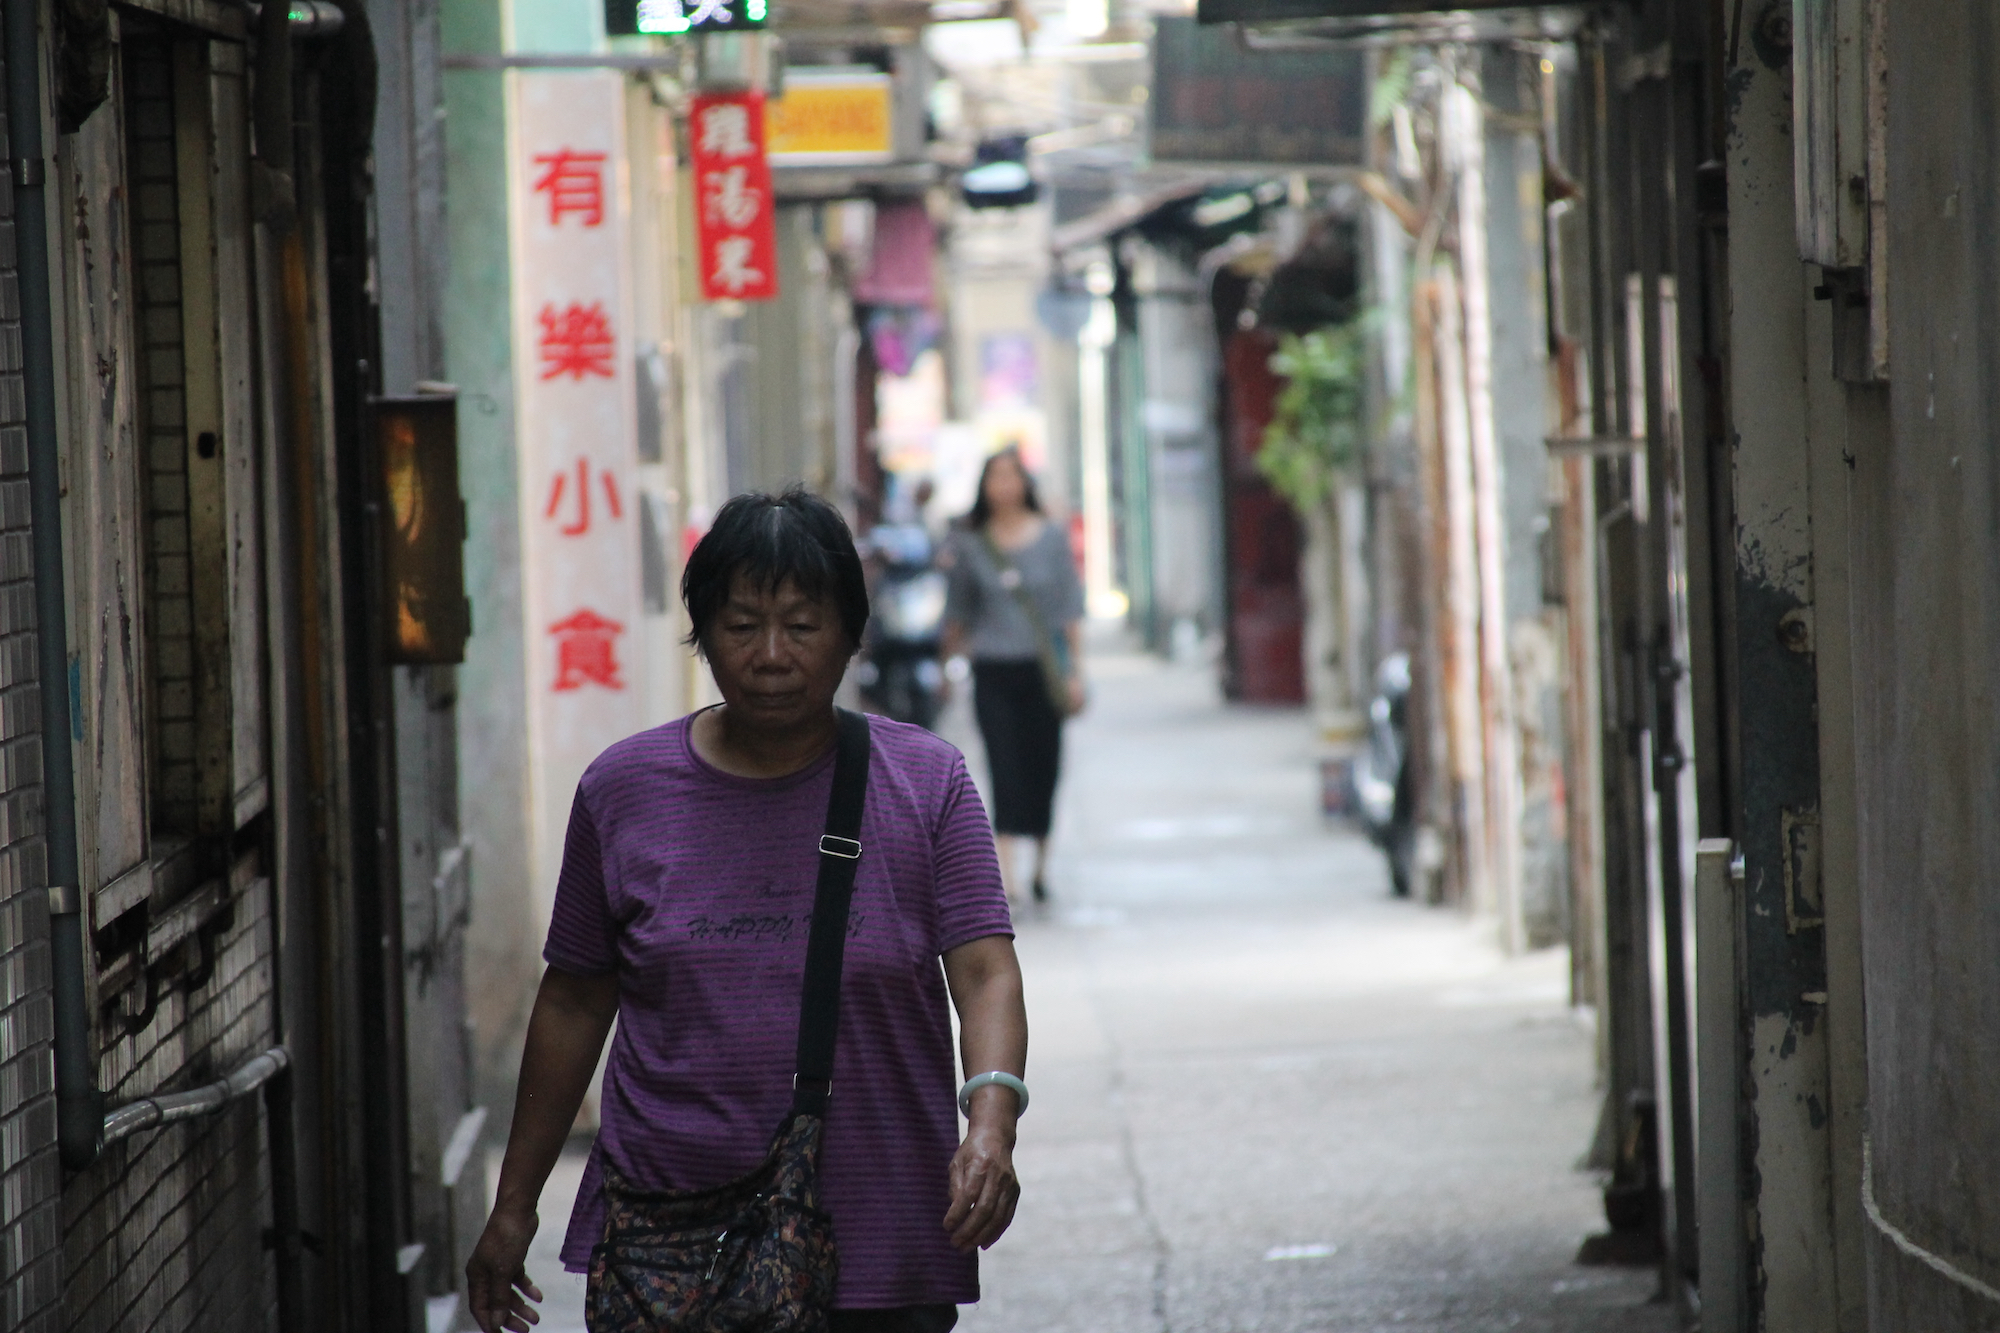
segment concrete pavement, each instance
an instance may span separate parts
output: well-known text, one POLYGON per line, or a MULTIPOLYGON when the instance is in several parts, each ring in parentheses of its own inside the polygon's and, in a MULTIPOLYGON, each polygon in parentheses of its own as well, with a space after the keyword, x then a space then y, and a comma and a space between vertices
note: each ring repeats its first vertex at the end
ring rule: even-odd
POLYGON ((1312 737, 1298 713, 1222 707, 1208 671, 1110 655, 1093 662, 1094 707, 1071 727, 1049 911, 1023 914, 1018 932, 1031 1006, 1030 1082, 1036 1096, 1017 1153, 1025 1190, 1016 1227, 983 1261, 984 1300, 960 1324, 969 1333, 1292 1333, 1379 1330, 1605 1332, 1671 1328, 1648 1271, 1576 1268, 1570 1261, 1584 1236, 1603 1227, 1593 1180, 1573 1169, 1594 1124, 1590 1035, 1566 1007, 1566 959, 1557 953, 1503 960, 1485 930, 1453 912, 1392 901, 1381 859, 1361 837, 1322 825, 1312 737))
MULTIPOLYGON (((965 1333, 1489 1333, 1664 1333, 1673 1326, 1649 1271, 1575 1267, 1570 1261, 1582 1238, 1603 1227, 1593 1180, 1574 1169, 1594 1123, 1590 1035, 1566 1007, 1566 962, 1558 952, 1503 960, 1486 930, 1454 912, 1392 901, 1380 857, 1359 836, 1322 825, 1310 728, 1297 712, 1222 707, 1210 671, 1109 654, 1093 659, 1093 708, 1070 727, 1049 910, 1023 911, 1017 927, 1030 1000, 1032 1112, 1023 1120, 1018 1162, 1025 1188, 1016 1226, 983 1261, 984 1300, 961 1320, 965 1333)), ((581 1330, 581 1289, 552 1262, 581 1161, 565 1159, 542 1202, 543 1232, 530 1267, 549 1292, 544 1331, 581 1330)), ((985 774, 962 700, 942 726, 985 774)))

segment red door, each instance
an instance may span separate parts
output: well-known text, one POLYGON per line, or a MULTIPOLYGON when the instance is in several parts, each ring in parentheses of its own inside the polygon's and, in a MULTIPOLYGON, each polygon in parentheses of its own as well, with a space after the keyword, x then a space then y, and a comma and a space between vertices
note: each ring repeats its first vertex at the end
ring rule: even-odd
POLYGON ((1303 539, 1295 513, 1256 470, 1255 458, 1283 381, 1268 368, 1276 340, 1258 329, 1232 332, 1223 359, 1225 418, 1224 502, 1226 511, 1228 611, 1225 690, 1230 698, 1252 703, 1301 704, 1305 699, 1303 652, 1304 604, 1298 574, 1303 539))

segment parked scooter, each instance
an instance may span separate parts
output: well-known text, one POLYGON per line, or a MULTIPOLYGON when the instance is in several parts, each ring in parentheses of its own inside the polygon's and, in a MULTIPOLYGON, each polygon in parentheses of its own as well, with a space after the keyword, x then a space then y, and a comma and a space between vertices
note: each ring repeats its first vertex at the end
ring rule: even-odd
POLYGON ((934 567, 934 546, 928 530, 919 523, 880 524, 870 532, 866 545, 877 567, 864 658, 857 666, 857 682, 866 701, 882 715, 901 721, 933 729, 942 706, 945 677, 941 659, 946 590, 946 576, 934 567))
POLYGON ((1385 659, 1377 670, 1377 692, 1369 704, 1368 742, 1355 761, 1353 782, 1362 822, 1372 841, 1383 851, 1389 863, 1394 896, 1409 897, 1415 872, 1416 842, 1413 778, 1409 762, 1408 699, 1411 688, 1411 668, 1408 654, 1396 653, 1385 659))

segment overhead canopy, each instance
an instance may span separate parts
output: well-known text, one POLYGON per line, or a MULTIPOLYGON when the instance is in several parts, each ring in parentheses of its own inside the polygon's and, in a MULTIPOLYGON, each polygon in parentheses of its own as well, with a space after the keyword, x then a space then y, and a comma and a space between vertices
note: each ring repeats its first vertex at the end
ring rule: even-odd
POLYGON ((1156 244, 1181 244, 1200 252, 1221 244, 1236 235, 1258 231, 1269 208, 1287 198, 1284 183, 1270 180, 1251 183, 1211 183, 1191 179, 1117 201, 1054 229, 1050 237, 1051 248, 1059 254, 1105 242, 1123 234, 1137 234, 1156 244))
POLYGON ((1199 23, 1260 22, 1308 18, 1369 18, 1383 16, 1407 16, 1523 8, 1516 0, 1198 0, 1197 16, 1199 23))
POLYGON ((1050 235, 1051 249, 1060 253, 1104 242, 1114 236, 1133 229, 1143 220, 1165 205, 1200 197, 1207 187, 1205 182, 1198 180, 1181 181, 1134 196, 1116 200, 1093 212, 1055 228, 1050 235))

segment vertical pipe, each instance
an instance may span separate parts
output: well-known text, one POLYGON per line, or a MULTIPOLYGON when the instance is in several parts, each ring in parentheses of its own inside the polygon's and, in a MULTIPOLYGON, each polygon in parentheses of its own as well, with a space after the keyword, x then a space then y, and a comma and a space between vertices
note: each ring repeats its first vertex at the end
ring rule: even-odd
POLYGON ((1467 906, 1477 913, 1491 913, 1495 907, 1487 809, 1480 786, 1487 761, 1481 723, 1478 639, 1479 601, 1470 433, 1465 392, 1461 294, 1451 266, 1441 263, 1436 270, 1435 356, 1442 465, 1447 627, 1444 676, 1452 778, 1449 789, 1461 824, 1463 891, 1467 906))
POLYGON ((851 306, 845 316, 833 350, 832 414, 834 501, 852 525, 859 527, 858 478, 857 382, 861 337, 854 325, 851 306))
MULTIPOLYGON (((1410 718, 1411 754, 1416 763, 1419 830, 1455 827, 1455 777, 1452 760, 1448 651, 1451 625, 1437 606, 1431 590, 1445 586, 1449 566, 1436 347, 1437 284, 1412 267, 1410 292, 1411 428, 1416 455, 1417 501, 1412 507, 1418 538, 1413 542, 1416 597, 1412 619, 1418 634, 1410 718)), ((1425 871, 1425 898, 1433 903, 1463 899, 1463 866, 1455 880, 1425 871)))
POLYGON ((1742 1052, 1738 1024, 1738 916, 1740 902, 1730 870, 1735 845, 1727 839, 1707 839, 1698 843, 1695 883, 1698 1084, 1697 1151, 1701 1169, 1697 1202, 1701 1322, 1704 1333, 1743 1333, 1744 1234, 1739 1157, 1742 1052))
POLYGON ((1119 535, 1125 576, 1123 589, 1128 600, 1127 627, 1136 627, 1144 644, 1157 650, 1162 642, 1155 591, 1154 547, 1150 449, 1142 416, 1146 392, 1137 294, 1130 265, 1114 245, 1112 262, 1113 286, 1109 302, 1115 317, 1115 330, 1107 352, 1110 396, 1107 418, 1107 457, 1114 448, 1118 466, 1119 535))
POLYGON ((1092 297, 1090 315, 1079 335, 1079 398, 1082 504, 1085 534, 1084 580, 1089 614, 1095 617, 1114 617, 1124 612, 1124 600, 1114 588, 1109 476, 1110 425, 1107 392, 1107 350, 1115 336, 1115 320, 1110 301, 1101 295, 1092 297))
MULTIPOLYGON (((1632 503, 1638 528, 1634 562, 1637 620, 1633 644, 1641 746, 1638 773, 1646 819, 1644 836, 1652 926, 1661 935, 1650 941, 1658 1152, 1665 1183, 1663 1288, 1685 1314, 1696 1262, 1692 1077, 1688 1003, 1685 848, 1681 773, 1687 761, 1679 718, 1686 665, 1675 631, 1681 492, 1678 393, 1669 356, 1679 337, 1665 337, 1666 320, 1678 331, 1679 318, 1664 300, 1664 281, 1679 277, 1674 225, 1681 197, 1675 177, 1679 84, 1655 78, 1635 85, 1626 98, 1634 129, 1625 156, 1631 172, 1630 248, 1627 295, 1633 405, 1644 417, 1626 423, 1645 451, 1634 456, 1632 503)), ((1673 38, 1670 22, 1635 31, 1645 45, 1673 38)))
MULTIPOLYGON (((324 1050, 315 1038, 325 1019, 307 998, 317 999, 311 945, 287 947, 287 937, 304 937, 297 916, 310 920, 314 937, 323 933, 316 905, 301 910, 286 899, 320 897, 306 886, 311 856, 294 858, 297 845, 322 845, 321 831, 281 833, 274 823, 272 835, 272 918, 279 942, 273 975, 278 1033, 294 1052, 295 1063, 264 1087, 270 1165, 277 1305, 281 1328, 319 1328, 326 1314, 314 1310, 302 1253, 309 1203, 318 1193, 300 1179, 300 1151, 317 1148, 316 1118, 308 1111, 306 1133, 299 1132, 301 1064, 309 1064, 313 1078, 324 1074, 324 1050)), ((294 217, 291 32, 288 6, 266 4, 258 15, 254 48, 252 184, 259 219, 273 236, 290 234, 294 217)), ((286 586, 297 566, 296 525, 286 517, 283 484, 276 475, 267 480, 263 499, 271 573, 271 635, 286 661, 273 661, 273 704, 280 734, 274 738, 273 780, 297 792, 302 760, 310 752, 298 685, 310 670, 298 645, 315 613, 286 586), (280 703, 281 680, 291 680, 292 697, 280 703)), ((281 414, 288 402, 290 382, 283 365, 272 359, 264 365, 269 395, 281 414)), ((273 440, 270 456, 282 471, 283 448, 273 440)), ((282 441, 288 423, 276 415, 271 422, 282 441)), ((262 319, 271 303, 260 299, 257 312, 262 319)), ((281 811, 292 802, 275 802, 281 811)))
POLYGON ((1483 773, 1491 889, 1503 947, 1511 954, 1526 948, 1525 925, 1521 904, 1520 825, 1523 802, 1504 591, 1504 560, 1498 451, 1492 388, 1492 330, 1487 242, 1483 112, 1472 91, 1456 84, 1446 94, 1458 161, 1458 232, 1463 281, 1466 404, 1475 536, 1484 764, 1483 773))
POLYGON ((61 1163, 73 1172, 95 1161, 101 1144, 104 1098, 96 1083, 86 991, 84 940, 76 835, 59 443, 57 432, 38 25, 38 5, 15 2, 4 5, 7 96, 23 342, 22 352, 29 462, 51 937, 58 1134, 61 1163))

